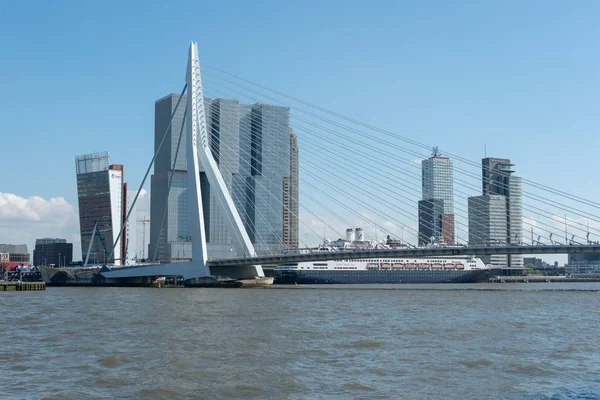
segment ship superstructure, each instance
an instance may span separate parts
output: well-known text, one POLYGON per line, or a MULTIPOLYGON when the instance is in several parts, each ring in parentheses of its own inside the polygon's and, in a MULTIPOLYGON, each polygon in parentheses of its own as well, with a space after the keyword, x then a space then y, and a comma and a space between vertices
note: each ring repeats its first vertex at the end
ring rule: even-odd
MULTIPOLYGON (((274 283, 284 284, 305 283, 336 283, 343 284, 366 283, 467 283, 487 281, 491 277, 497 274, 498 270, 492 269, 487 266, 477 256, 452 256, 417 258, 368 258, 352 260, 342 260, 314 261, 282 264, 277 266, 277 275, 274 283)), ((382 249, 402 246, 398 241, 390 238, 384 243, 378 243, 364 240, 363 231, 358 228, 355 236, 351 229, 347 230, 346 239, 339 239, 333 242, 325 241, 323 245, 313 250, 320 253, 327 252, 340 252, 358 249, 382 249)))

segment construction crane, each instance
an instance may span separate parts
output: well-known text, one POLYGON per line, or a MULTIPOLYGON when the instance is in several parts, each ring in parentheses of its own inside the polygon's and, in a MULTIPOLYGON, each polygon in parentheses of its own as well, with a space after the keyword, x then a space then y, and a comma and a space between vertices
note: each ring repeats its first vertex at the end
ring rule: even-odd
POLYGON ((142 245, 142 259, 144 260, 146 259, 145 254, 146 247, 145 246, 145 239, 146 223, 150 222, 150 220, 144 215, 142 219, 138 219, 137 221, 142 223, 143 225, 142 245))

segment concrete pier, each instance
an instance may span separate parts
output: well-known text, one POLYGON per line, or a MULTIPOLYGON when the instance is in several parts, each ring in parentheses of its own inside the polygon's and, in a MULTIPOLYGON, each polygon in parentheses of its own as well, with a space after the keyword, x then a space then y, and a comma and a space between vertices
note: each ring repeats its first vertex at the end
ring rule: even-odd
POLYGON ((234 279, 226 280, 219 280, 212 278, 198 278, 185 281, 184 287, 209 287, 232 288, 244 288, 267 287, 273 285, 273 278, 263 277, 258 277, 253 279, 233 280, 234 279))
POLYGON ((272 277, 258 277, 254 279, 250 279, 240 280, 238 281, 242 283, 241 287, 244 288, 265 287, 269 287, 273 285, 274 278, 272 277))
POLYGON ((32 282, 10 281, 0 281, 0 291, 37 291, 46 290, 46 286, 44 282, 32 282))

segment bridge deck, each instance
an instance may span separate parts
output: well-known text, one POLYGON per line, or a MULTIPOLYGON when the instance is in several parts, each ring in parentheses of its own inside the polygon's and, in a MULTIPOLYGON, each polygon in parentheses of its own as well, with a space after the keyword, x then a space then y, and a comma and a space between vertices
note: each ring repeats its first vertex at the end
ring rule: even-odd
POLYGON ((273 264, 309 261, 342 260, 347 259, 374 258, 387 258, 394 257, 413 258, 458 255, 473 255, 480 256, 487 255, 530 254, 557 254, 580 253, 600 253, 600 245, 549 245, 527 246, 474 246, 452 247, 418 248, 405 248, 370 250, 359 250, 319 253, 292 254, 246 258, 217 259, 209 261, 210 267, 218 267, 273 264))

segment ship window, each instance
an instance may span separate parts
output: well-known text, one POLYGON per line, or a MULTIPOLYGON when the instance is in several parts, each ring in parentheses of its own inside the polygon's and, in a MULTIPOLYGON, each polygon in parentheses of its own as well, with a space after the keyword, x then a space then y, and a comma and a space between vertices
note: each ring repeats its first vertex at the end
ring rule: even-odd
POLYGON ((313 263, 313 266, 326 266, 329 264, 325 263, 313 263))

